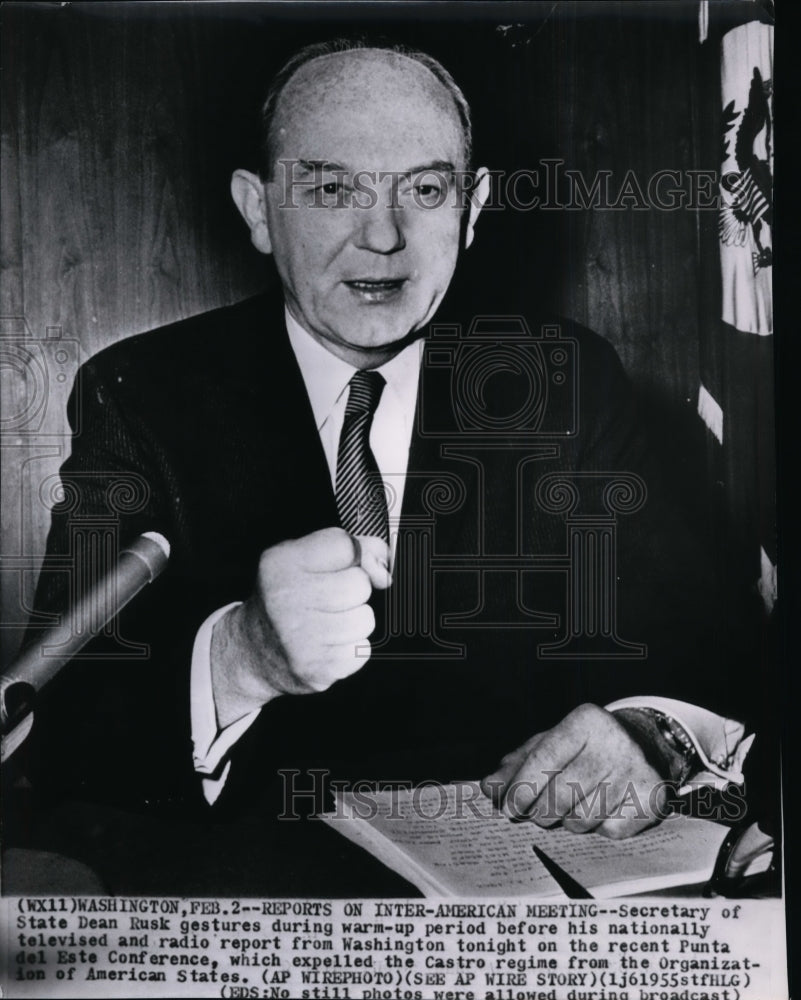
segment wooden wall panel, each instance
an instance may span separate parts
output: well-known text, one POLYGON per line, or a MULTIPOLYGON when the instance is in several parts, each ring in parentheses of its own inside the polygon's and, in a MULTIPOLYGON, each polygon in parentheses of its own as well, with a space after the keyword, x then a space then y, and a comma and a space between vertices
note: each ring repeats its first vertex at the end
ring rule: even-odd
POLYGON ((209 155, 213 124, 225 118, 222 104, 207 106, 217 78, 201 54, 213 52, 215 19, 139 17, 134 5, 98 12, 55 7, 26 9, 9 5, 3 10, 3 236, 0 290, 3 360, 3 512, 2 635, 4 661, 16 649, 31 599, 49 520, 49 506, 39 495, 69 451, 64 405, 78 364, 115 340, 247 296, 264 284, 264 261, 251 252, 245 232, 226 193, 229 165, 209 155))

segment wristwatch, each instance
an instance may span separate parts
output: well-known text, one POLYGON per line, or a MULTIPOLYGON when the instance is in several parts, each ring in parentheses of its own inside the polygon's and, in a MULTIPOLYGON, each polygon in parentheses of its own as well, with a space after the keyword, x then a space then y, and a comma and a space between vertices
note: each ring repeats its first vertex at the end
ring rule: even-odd
POLYGON ((693 772, 699 769, 700 761, 693 742, 684 727, 674 719, 660 710, 644 707, 616 709, 613 714, 623 724, 651 762, 667 778, 681 787, 693 772))

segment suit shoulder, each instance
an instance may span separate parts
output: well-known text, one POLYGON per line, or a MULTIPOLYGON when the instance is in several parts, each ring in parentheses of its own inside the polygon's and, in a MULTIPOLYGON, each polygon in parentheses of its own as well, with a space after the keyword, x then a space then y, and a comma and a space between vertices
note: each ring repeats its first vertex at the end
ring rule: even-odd
POLYGON ((264 350, 270 328, 282 314, 270 296, 263 294, 128 337, 103 349, 86 362, 84 369, 105 381, 112 382, 145 379, 151 384, 155 381, 185 380, 193 375, 211 371, 219 372, 236 359, 236 363, 241 366, 242 358, 264 350))
POLYGON ((605 370, 622 372, 622 366, 615 348, 610 340, 591 329, 559 312, 542 298, 541 291, 528 275, 516 270, 496 283, 486 281, 471 267, 466 273, 458 274, 433 322, 453 326, 461 331, 460 336, 467 339, 478 324, 502 335, 508 330, 515 339, 519 334, 519 320, 523 321, 528 332, 534 339, 544 341, 556 336, 571 339, 577 346, 578 359, 582 368, 589 372, 597 366, 605 370))
POLYGON ((623 367, 616 349, 610 341, 593 330, 575 321, 565 317, 557 316, 550 320, 543 321, 541 328, 549 325, 558 328, 560 336, 574 340, 579 350, 579 363, 582 369, 595 372, 599 367, 603 370, 622 373, 623 367))

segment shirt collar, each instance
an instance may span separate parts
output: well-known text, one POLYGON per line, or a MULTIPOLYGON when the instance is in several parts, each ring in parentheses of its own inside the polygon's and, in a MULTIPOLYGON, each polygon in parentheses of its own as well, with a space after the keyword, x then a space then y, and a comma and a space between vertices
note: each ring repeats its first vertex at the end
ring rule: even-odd
MULTIPOLYGON (((357 369, 333 354, 308 333, 285 308, 285 320, 290 343, 298 363, 312 408, 318 432, 322 427, 340 398, 346 391, 351 378, 357 369)), ((415 400, 422 356, 423 337, 407 346, 388 362, 376 369, 385 379, 387 389, 395 393, 402 403, 415 400)))

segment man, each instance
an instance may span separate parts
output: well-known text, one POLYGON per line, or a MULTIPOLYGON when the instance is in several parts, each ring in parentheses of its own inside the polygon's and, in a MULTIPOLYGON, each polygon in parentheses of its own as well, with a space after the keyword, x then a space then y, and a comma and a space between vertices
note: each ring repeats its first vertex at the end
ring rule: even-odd
MULTIPOLYGON (((142 530, 161 530, 173 545, 170 568, 87 660, 66 670, 38 718, 38 789, 144 814, 147 830, 126 817, 101 836, 95 812, 86 821, 97 841, 85 856, 123 891, 147 891, 159 849, 168 860, 155 891, 343 892, 341 882, 299 881, 297 856, 332 857, 343 848, 290 822, 298 807, 323 808, 317 780, 418 781, 480 776, 512 815, 616 837, 630 836, 658 820, 669 797, 664 784, 706 769, 720 784, 738 776, 747 745, 744 726, 728 717, 737 690, 720 685, 723 648, 710 641, 700 599, 707 584, 674 516, 662 504, 629 386, 611 348, 589 332, 570 327, 560 334, 574 348, 576 400, 543 386, 537 419, 516 427, 501 419, 515 381, 480 376, 479 403, 503 434, 465 430, 452 371, 425 352, 439 322, 464 331, 478 313, 448 294, 460 252, 469 248, 489 188, 486 170, 472 168, 469 107, 441 65, 421 54, 337 42, 301 51, 278 75, 265 105, 261 172, 236 171, 231 191, 258 251, 273 256, 282 291, 117 344, 91 361, 82 372, 82 433, 61 473, 75 500, 55 511, 49 553, 74 553, 81 530, 114 515, 122 540, 142 530), (595 502, 616 473, 646 487, 650 500, 637 524, 620 530, 621 642, 612 628, 613 652, 598 662, 537 652, 574 606, 565 597, 564 562, 536 563, 564 550, 565 509, 550 503, 544 485, 575 479, 595 502), (123 828, 159 845, 144 855, 150 876, 121 876, 113 842, 123 828), (141 487, 139 500, 115 508, 109 484, 118 479, 141 487), (446 483, 457 497, 451 505, 432 502, 431 486, 446 483), (226 853, 211 875, 199 861, 224 842, 226 853), (624 638, 633 626, 648 640, 648 659, 624 638), (124 644, 147 642, 148 660, 125 658, 124 644), (494 602, 519 619, 514 628, 485 611, 494 602), (492 571, 494 556, 521 560, 519 569, 492 571), (606 811, 585 807, 603 784, 606 811), (722 716, 689 706, 687 698, 718 708, 722 716), (643 692, 662 697, 620 703, 643 692)), ((524 318, 538 332, 529 295, 511 287, 485 293, 480 313, 524 318)), ((64 607, 64 574, 44 572, 37 600, 42 611, 64 607)), ((521 359, 541 362, 529 334, 516 341, 521 359)), ((379 883, 355 880, 346 889, 361 895, 379 883)))

